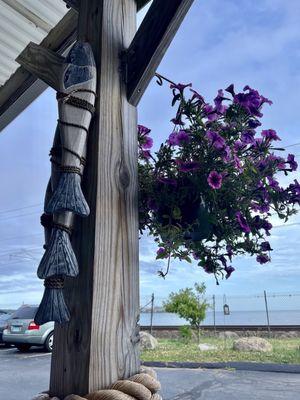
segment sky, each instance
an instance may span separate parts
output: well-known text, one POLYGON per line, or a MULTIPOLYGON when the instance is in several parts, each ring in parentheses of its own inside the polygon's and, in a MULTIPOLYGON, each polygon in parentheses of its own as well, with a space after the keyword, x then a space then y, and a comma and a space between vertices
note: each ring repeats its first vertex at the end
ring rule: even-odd
MULTIPOLYGON (((300 1, 264 0, 255 3, 244 0, 196 0, 158 69, 159 73, 176 82, 190 83, 210 102, 215 96, 218 89, 225 88, 233 82, 240 91, 247 84, 274 101, 273 107, 264 107, 263 129, 274 128, 282 139, 282 147, 293 145, 288 151, 300 156, 300 143, 299 100, 300 78, 300 1)), ((40 302, 43 290, 42 282, 36 278, 36 270, 43 251, 43 232, 39 222, 46 186, 50 173, 49 150, 52 144, 57 118, 57 106, 54 90, 48 89, 0 134, 0 179, 1 185, 0 208, 0 308, 16 308, 23 302, 33 304, 40 302)), ((156 248, 151 238, 145 236, 140 239, 140 276, 141 298, 146 299, 153 291, 157 297, 165 297, 169 293, 202 281, 206 282, 208 294, 234 296, 258 294, 263 292, 290 293, 298 292, 300 273, 300 216, 295 216, 283 228, 277 220, 272 221, 275 226, 270 241, 274 249, 271 263, 263 266, 257 264, 254 258, 246 257, 236 258, 233 263, 236 270, 230 279, 222 281, 217 287, 213 277, 206 274, 195 265, 176 261, 172 262, 170 275, 164 280, 157 276, 157 271, 164 267, 164 261, 155 261, 156 248)), ((138 108, 139 122, 151 128, 156 148, 172 131, 171 119, 174 111, 170 105, 171 98, 168 86, 159 87, 153 79, 138 108)), ((300 177, 296 172, 289 180, 300 177)), ((147 8, 139 16, 140 21, 147 8)))

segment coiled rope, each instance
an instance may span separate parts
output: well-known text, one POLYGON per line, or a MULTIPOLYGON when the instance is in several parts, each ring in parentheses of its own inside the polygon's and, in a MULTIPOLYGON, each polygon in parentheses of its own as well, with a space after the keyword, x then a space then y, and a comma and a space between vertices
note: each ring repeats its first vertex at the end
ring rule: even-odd
MULTIPOLYGON (((63 400, 163 400, 158 392, 161 388, 160 382, 158 381, 156 372, 152 368, 141 366, 141 372, 125 380, 119 380, 112 385, 110 389, 96 391, 83 397, 73 394, 67 396, 63 400)), ((51 398, 46 394, 42 394, 31 400, 60 400, 56 397, 51 398)))

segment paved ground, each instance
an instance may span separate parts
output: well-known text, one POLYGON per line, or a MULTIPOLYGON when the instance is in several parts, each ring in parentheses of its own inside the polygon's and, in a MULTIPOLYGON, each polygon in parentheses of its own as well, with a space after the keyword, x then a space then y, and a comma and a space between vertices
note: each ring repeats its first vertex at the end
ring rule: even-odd
MULTIPOLYGON (((295 400, 299 398, 300 388, 300 374, 267 372, 227 370, 197 370, 161 368, 157 370, 163 389, 162 393, 164 400, 290 400, 295 400)), ((22 354, 13 348, 9 349, 0 348, 0 400, 30 400, 32 396, 48 387, 50 364, 50 355, 38 349, 22 354)))

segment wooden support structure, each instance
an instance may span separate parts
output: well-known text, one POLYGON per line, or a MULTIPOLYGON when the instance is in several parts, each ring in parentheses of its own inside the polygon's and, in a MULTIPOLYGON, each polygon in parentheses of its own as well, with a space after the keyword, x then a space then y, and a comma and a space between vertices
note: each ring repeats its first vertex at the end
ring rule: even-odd
POLYGON ((126 54, 127 68, 126 72, 127 90, 128 101, 133 105, 137 105, 148 85, 155 73, 157 68, 183 20, 194 0, 154 0, 133 40, 126 54))
MULTIPOLYGON (((77 36, 80 41, 88 42, 92 46, 97 68, 97 84, 96 112, 91 124, 88 136, 87 161, 82 183, 82 187, 91 211, 89 218, 76 220, 72 243, 79 265, 80 273, 78 278, 66 280, 65 295, 72 317, 69 323, 55 326, 54 347, 51 367, 50 394, 62 398, 71 393, 84 395, 95 390, 108 388, 115 381, 137 373, 140 367, 139 346, 139 301, 137 171, 137 130, 136 105, 141 97, 193 0, 155 0, 138 31, 136 33, 136 17, 137 7, 146 4, 148 0, 82 0, 65 2, 77 9, 79 4, 77 36)), ((38 46, 31 43, 18 58, 29 77, 39 78, 57 90, 63 57, 48 50, 52 45, 38 46)))
MULTIPOLYGON (((47 88, 47 85, 41 81, 34 75, 21 66, 16 71, 0 89, 0 132, 35 99, 47 88)), ((49 33, 46 37, 40 44, 42 47, 47 48, 62 55, 68 47, 75 41, 76 35, 78 14, 76 10, 79 0, 67 0, 69 4, 73 3, 72 8, 56 26, 49 33)), ((145 6, 150 0, 136 0, 138 10, 145 6)))
POLYGON ((27 46, 21 54, 17 57, 16 61, 24 67, 28 71, 42 80, 57 91, 61 90, 60 89, 60 83, 61 69, 64 58, 58 54, 50 50, 31 42, 27 46))
MULTIPOLYGON (((34 75, 21 66, 16 71, 4 85, 0 90, 0 130, 2 129, 21 112, 39 95, 47 88, 46 84, 38 80, 37 76, 34 75)), ((70 10, 65 16, 48 35, 41 43, 41 46, 46 49, 52 50, 58 54, 63 54, 68 47, 75 41, 76 35, 77 14, 74 10, 70 10)))
POLYGON ((80 268, 79 278, 68 281, 66 297, 72 316, 70 323, 64 326, 56 326, 51 371, 50 392, 61 398, 70 393, 82 395, 100 388, 106 388, 119 378, 124 378, 139 371, 138 323, 139 311, 138 233, 137 194, 137 164, 136 109, 127 102, 126 91, 120 72, 119 54, 128 47, 135 33, 136 27, 136 4, 134 0, 81 0, 78 31, 79 39, 89 42, 92 46, 98 70, 98 83, 96 107, 96 114, 89 131, 86 172, 83 181, 83 189, 91 210, 90 216, 84 220, 78 219, 73 240, 73 247, 76 253, 80 268))

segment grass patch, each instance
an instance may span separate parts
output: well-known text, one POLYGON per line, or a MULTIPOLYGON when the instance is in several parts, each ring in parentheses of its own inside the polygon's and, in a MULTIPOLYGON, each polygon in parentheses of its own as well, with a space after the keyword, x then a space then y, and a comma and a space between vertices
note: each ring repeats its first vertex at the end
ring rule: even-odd
POLYGON ((267 339, 273 345, 273 351, 265 353, 259 352, 240 352, 232 349, 234 339, 226 339, 203 337, 200 343, 207 343, 216 346, 218 350, 206 351, 200 351, 196 342, 191 342, 187 344, 178 339, 158 339, 159 345, 155 350, 144 350, 141 357, 143 361, 178 362, 214 362, 245 361, 267 363, 294 364, 300 364, 300 339, 267 339))

